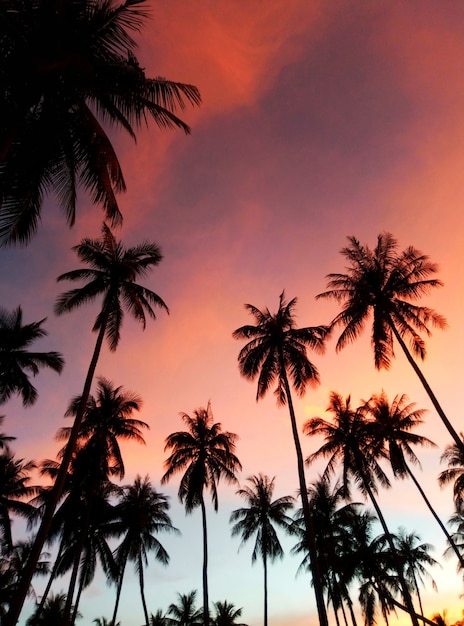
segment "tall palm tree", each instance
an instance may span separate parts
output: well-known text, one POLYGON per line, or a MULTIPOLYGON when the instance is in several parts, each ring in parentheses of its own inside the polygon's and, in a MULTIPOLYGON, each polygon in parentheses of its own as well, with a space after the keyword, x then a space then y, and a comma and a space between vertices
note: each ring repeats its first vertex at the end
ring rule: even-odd
POLYGON ((443 285, 439 279, 431 278, 437 271, 437 266, 429 260, 428 256, 411 246, 399 253, 397 240, 389 233, 381 233, 373 250, 359 242, 354 236, 348 237, 350 244, 340 252, 347 258, 350 264, 345 274, 332 273, 327 276, 329 290, 318 295, 317 298, 332 298, 343 304, 343 309, 332 321, 331 326, 340 325, 344 327, 336 345, 337 352, 356 339, 361 333, 371 313, 373 320, 371 340, 374 351, 375 367, 388 369, 394 356, 394 337, 401 347, 408 361, 419 378, 449 433, 459 447, 464 445, 443 410, 414 358, 424 359, 426 355, 425 342, 419 333, 431 334, 430 325, 440 328, 446 327, 446 319, 430 308, 412 303, 434 288, 443 285), (410 349, 405 345, 408 340, 410 349))
POLYGON ((196 591, 192 591, 187 594, 177 594, 178 603, 171 603, 168 608, 167 614, 169 616, 169 623, 175 626, 201 626, 203 622, 203 613, 201 609, 197 609, 195 605, 196 595, 196 591))
POLYGON ((263 398, 269 389, 276 383, 275 394, 279 405, 288 404, 292 431, 296 452, 300 491, 310 552, 312 573, 320 626, 328 626, 326 610, 324 602, 323 587, 317 556, 314 528, 310 513, 304 469, 304 463, 291 393, 290 381, 299 396, 303 396, 308 385, 315 386, 319 381, 318 369, 307 358, 307 347, 321 353, 324 349, 324 341, 330 330, 325 326, 296 328, 294 310, 297 299, 286 301, 284 291, 280 296, 278 311, 274 315, 267 309, 263 311, 250 304, 244 306, 255 319, 255 325, 245 325, 234 331, 233 338, 250 340, 241 350, 238 357, 240 373, 245 377, 252 380, 258 377, 258 383, 256 399, 263 398))
POLYGON ((226 601, 213 602, 214 610, 214 616, 212 620, 213 626, 247 626, 244 624, 237 623, 237 619, 241 617, 242 612, 242 608, 236 608, 233 604, 226 601))
POLYGON ((84 384, 81 400, 55 482, 53 494, 48 501, 36 539, 36 545, 24 570, 23 581, 19 586, 17 596, 11 607, 8 626, 15 626, 25 599, 25 595, 33 574, 34 568, 46 538, 56 506, 62 492, 68 468, 77 443, 79 430, 85 412, 96 367, 105 335, 108 339, 110 351, 116 350, 120 337, 120 329, 123 317, 123 305, 134 318, 145 328, 147 315, 156 320, 155 306, 168 311, 166 304, 156 293, 136 282, 137 277, 144 277, 150 269, 157 266, 163 258, 156 244, 146 242, 133 247, 125 248, 120 241, 117 241, 108 226, 103 224, 101 239, 84 239, 75 248, 78 256, 88 267, 71 271, 59 276, 57 280, 88 281, 85 285, 66 292, 58 298, 55 309, 58 314, 71 311, 101 295, 103 299, 102 308, 96 319, 93 330, 98 332, 96 343, 84 384))
POLYGON ((464 560, 448 531, 429 500, 407 461, 420 467, 420 462, 412 448, 413 445, 436 447, 435 443, 423 436, 410 432, 413 428, 423 423, 422 416, 426 410, 414 409, 415 403, 409 403, 406 394, 397 395, 390 404, 384 391, 379 395, 373 395, 365 405, 374 427, 374 436, 386 445, 388 457, 394 476, 401 479, 409 476, 418 490, 429 510, 453 549, 462 566, 464 566, 464 560))
POLYGON ((345 401, 338 393, 332 392, 328 409, 333 415, 333 421, 328 421, 318 417, 311 418, 304 425, 304 431, 307 436, 320 435, 325 437, 325 441, 320 448, 305 460, 309 464, 322 457, 329 458, 325 471, 323 475, 328 477, 332 475, 338 464, 342 464, 342 476, 343 484, 347 497, 349 493, 350 481, 352 477, 363 494, 368 496, 375 510, 384 532, 396 569, 403 598, 412 622, 414 626, 418 626, 418 620, 413 606, 410 592, 396 553, 392 537, 376 497, 378 489, 377 482, 386 487, 390 487, 390 482, 379 464, 379 458, 386 458, 386 451, 372 435, 372 425, 367 422, 365 413, 366 409, 364 405, 355 410, 351 409, 350 396, 345 401))
POLYGON ((30 345, 48 334, 42 327, 47 318, 27 324, 23 324, 23 313, 20 305, 12 313, 0 307, 0 404, 4 403, 15 393, 20 395, 24 406, 30 406, 36 401, 38 396, 37 391, 30 381, 29 375, 36 376, 42 367, 47 367, 59 373, 63 370, 64 360, 58 352, 34 352, 29 350, 30 345))
POLYGON ((267 568, 268 560, 272 562, 278 558, 282 558, 284 553, 276 531, 276 526, 282 528, 288 532, 292 529, 293 519, 286 514, 293 506, 294 498, 290 496, 284 496, 273 501, 274 484, 275 478, 270 479, 267 475, 259 474, 247 478, 250 484, 238 490, 237 494, 243 498, 248 506, 234 510, 230 517, 230 522, 234 524, 231 532, 233 536, 241 535, 243 544, 254 537, 255 542, 252 554, 252 564, 259 556, 262 560, 264 572, 264 626, 268 625, 268 599, 267 568))
POLYGON ((156 559, 165 566, 169 561, 169 555, 156 536, 159 532, 179 532, 172 524, 167 512, 169 507, 167 497, 154 489, 148 477, 142 478, 138 475, 133 484, 124 487, 122 496, 115 509, 116 520, 112 530, 116 534, 123 535, 122 541, 115 552, 115 558, 118 568, 116 600, 111 625, 115 626, 125 569, 128 561, 134 561, 139 578, 139 584, 146 625, 150 622, 144 594, 144 567, 148 562, 147 553, 152 550, 156 559))
POLYGON ((70 3, 57 0, 37 0, 30 4, 20 0, 4 0, 0 6, 0 37, 3 62, 0 71, 0 81, 3 87, 0 102, 0 243, 27 243, 37 229, 44 198, 48 192, 54 191, 70 225, 74 223, 79 186, 89 192, 93 203, 102 205, 107 219, 115 225, 122 220, 115 193, 125 191, 125 183, 119 160, 105 129, 107 125, 125 130, 135 141, 137 130, 151 118, 161 128, 179 128, 188 133, 191 129, 176 114, 188 104, 199 105, 201 99, 197 87, 160 78, 147 77, 136 56, 137 46, 132 34, 140 31, 149 14, 145 0, 124 0, 120 2, 97 0, 76 0, 70 3))
POLYGON ((230 484, 237 481, 236 472, 241 469, 241 463, 235 454, 237 434, 222 430, 221 423, 214 423, 210 401, 206 408, 195 409, 193 417, 181 412, 181 417, 189 430, 174 432, 166 438, 165 451, 171 450, 171 454, 164 462, 165 472, 160 482, 166 483, 173 475, 184 471, 178 491, 179 501, 184 503, 187 514, 192 513, 195 508, 200 507, 202 515, 203 547, 203 612, 204 626, 208 626, 209 620, 208 579, 207 573, 208 563, 208 553, 206 511, 204 499, 204 490, 210 490, 214 509, 218 511, 218 484, 221 478, 230 484))

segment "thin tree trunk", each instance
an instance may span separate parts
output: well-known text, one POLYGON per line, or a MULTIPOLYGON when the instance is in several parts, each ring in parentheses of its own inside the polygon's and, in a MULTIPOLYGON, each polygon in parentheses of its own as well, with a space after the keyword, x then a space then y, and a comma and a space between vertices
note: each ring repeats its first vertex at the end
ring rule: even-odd
POLYGON ((57 504, 62 494, 68 469, 77 443, 78 434, 90 393, 92 383, 102 346, 109 314, 109 310, 104 315, 85 381, 81 399, 55 482, 51 492, 51 496, 46 508, 29 557, 26 563, 16 591, 11 601, 10 608, 5 621, 5 626, 15 626, 18 620, 32 580, 44 544, 46 540, 57 504))
POLYGON ((62 537, 59 548, 58 554, 55 560, 52 571, 49 578, 45 589, 41 599, 40 603, 36 612, 36 616, 39 617, 42 612, 44 605, 50 591, 52 585, 55 578, 56 577, 63 548, 63 543, 64 541, 62 537))
POLYGON ((284 365, 283 355, 280 354, 281 368, 290 415, 293 436, 297 457, 298 474, 299 478, 300 492, 309 550, 311 570, 320 626, 329 626, 328 621, 324 598, 322 579, 320 571, 320 566, 318 561, 314 526, 310 510, 304 470, 304 462, 298 432, 290 388, 284 365))
POLYGON ((122 589, 123 579, 127 562, 127 555, 124 559, 120 575, 118 579, 116 599, 111 624, 111 626, 115 626, 120 599, 122 589))
POLYGON ((375 509, 378 518, 382 526, 394 560, 398 575, 404 601, 406 605, 406 610, 409 614, 412 622, 414 626, 419 626, 416 612, 413 605, 412 600, 404 575, 401 565, 398 562, 397 553, 389 530, 381 510, 371 489, 367 480, 364 480, 364 486, 375 509))
POLYGON ((449 433, 454 440, 459 449, 464 453, 464 443, 445 414, 432 390, 417 364, 408 349, 391 318, 389 320, 389 324, 397 340, 406 356, 407 359, 419 378, 431 401, 449 433))
POLYGON ((264 626, 268 626, 268 589, 267 566, 267 556, 265 552, 263 554, 264 582, 264 626))
POLYGON ((139 575, 139 582, 141 597, 143 608, 145 618, 145 622, 146 626, 149 626, 149 619, 144 590, 144 582, 143 563, 141 554, 139 553, 138 557, 139 575))
POLYGON ((435 511, 428 499, 421 486, 415 477, 410 467, 406 464, 405 466, 408 474, 414 483, 419 492, 424 500, 431 513, 439 525, 441 529, 445 535, 450 545, 454 551, 457 557, 462 568, 464 568, 464 559, 460 553, 458 548, 456 544, 447 530, 445 526, 438 515, 435 511))
POLYGON ((208 561, 207 532, 206 515, 206 511, 203 496, 203 492, 200 498, 200 502, 202 514, 203 543, 203 614, 204 626, 209 626, 209 609, 208 586, 208 579, 207 575, 208 561))

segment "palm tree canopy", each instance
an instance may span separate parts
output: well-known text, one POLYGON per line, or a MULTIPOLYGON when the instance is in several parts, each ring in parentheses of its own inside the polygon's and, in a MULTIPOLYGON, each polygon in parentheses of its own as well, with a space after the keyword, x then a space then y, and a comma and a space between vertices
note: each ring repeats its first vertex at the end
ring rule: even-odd
POLYGON ((371 340, 374 349, 375 367, 388 369, 394 355, 392 325, 398 330, 400 336, 408 340, 414 354, 424 360, 426 353, 425 343, 419 333, 430 335, 429 324, 443 329, 446 325, 445 318, 429 308, 416 305, 412 303, 435 287, 442 286, 442 282, 435 278, 429 278, 437 272, 437 265, 431 262, 428 257, 418 250, 411 246, 401 252, 397 251, 398 245, 397 240, 389 233, 381 233, 373 250, 359 242, 354 236, 348 237, 350 244, 340 252, 350 262, 345 273, 332 273, 327 276, 329 290, 318 295, 317 298, 333 298, 343 304, 343 309, 332 321, 331 326, 342 325, 343 330, 336 344, 337 351, 354 341, 360 335, 371 312, 373 317, 371 340))
POLYGON ((201 626, 203 623, 203 613, 201 609, 197 609, 195 605, 196 597, 196 591, 192 591, 187 594, 177 594, 178 603, 171 603, 168 608, 167 614, 169 616, 169 623, 178 626, 201 626))
POLYGON ((264 559, 268 558, 272 561, 283 556, 283 550, 276 532, 275 526, 279 526, 290 533, 294 521, 286 514, 293 506, 295 499, 291 496, 285 496, 272 501, 275 477, 271 479, 266 475, 258 474, 247 479, 250 484, 238 490, 237 494, 245 500, 248 506, 234 510, 230 517, 230 522, 234 524, 232 528, 232 536, 241 535, 242 545, 255 536, 255 543, 252 555, 252 562, 256 561, 258 555, 264 559))
POLYGON ((247 626, 244 624, 238 624, 236 620, 241 616, 242 612, 242 608, 235 608, 234 604, 230 603, 227 601, 219 601, 213 603, 215 614, 212 620, 212 624, 215 626, 247 626))
POLYGON ((38 396, 37 391, 29 379, 29 375, 36 376, 44 366, 60 373, 64 365, 64 360, 59 352, 33 352, 29 350, 30 345, 48 334, 42 327, 47 318, 28 324, 23 324, 23 313, 20 305, 12 313, 0 307, 0 404, 6 401, 15 393, 20 394, 24 406, 32 405, 36 401, 38 396))
POLYGON ((181 128, 187 133, 191 130, 176 114, 188 104, 199 105, 201 100, 198 89, 191 85, 146 76, 135 55, 137 47, 132 34, 140 31, 149 14, 144 0, 127 0, 117 3, 112 0, 74 0, 66 2, 39 0, 4 0, 0 9, 0 35, 2 58, 0 81, 3 87, 0 103, 0 241, 26 243, 36 231, 45 194, 54 190, 70 225, 74 224, 78 187, 89 192, 93 203, 102 204, 107 219, 116 224, 122 220, 115 194, 125 190, 125 182, 117 156, 105 129, 105 124, 123 129, 134 139, 139 127, 151 118, 161 128, 181 128))
MULTIPOLYGON (((448 468, 439 474, 438 481, 441 486, 443 486, 452 482, 453 484, 453 494, 457 510, 460 511, 464 502, 464 447, 462 448, 453 443, 446 447, 441 457, 441 462, 447 461, 448 465, 448 468)), ((461 432, 461 438, 464 444, 464 436, 461 432)))
POLYGON ((166 440, 165 451, 172 449, 172 453, 164 463, 166 471, 160 482, 166 483, 174 474, 185 470, 181 480, 178 493, 180 501, 184 503, 188 514, 202 502, 204 488, 210 490, 215 511, 218 509, 218 502, 217 485, 221 477, 230 483, 237 482, 235 472, 241 469, 241 463, 235 454, 237 435, 231 432, 223 431, 220 423, 213 423, 213 416, 210 401, 206 408, 195 409, 193 418, 185 413, 181 413, 181 418, 188 427, 188 431, 181 431, 170 434, 166 440))
POLYGON ((263 311, 248 303, 245 307, 255 319, 256 324, 243 326, 232 332, 235 339, 252 339, 241 350, 238 357, 240 373, 246 378, 253 380, 258 376, 257 400, 263 397, 271 386, 277 382, 275 394, 279 403, 284 405, 288 400, 283 378, 288 374, 295 389, 301 397, 304 393, 307 385, 316 385, 319 381, 319 374, 316 367, 309 361, 306 351, 308 347, 319 353, 324 352, 324 341, 330 331, 328 326, 296 328, 294 309, 297 302, 296 298, 286 302, 284 291, 280 296, 278 311, 274 314, 267 309, 263 311))
POLYGON ((163 258, 157 244, 145 242, 137 246, 126 248, 116 239, 108 226, 103 223, 101 239, 93 239, 85 238, 74 248, 79 258, 87 267, 61 274, 56 280, 89 281, 83 286, 66 292, 57 299, 55 306, 55 313, 60 314, 74 310, 84 303, 91 302, 99 295, 103 296, 103 305, 92 330, 97 331, 106 323, 106 334, 111 350, 115 350, 119 342, 123 313, 122 302, 130 314, 145 328, 147 313, 152 319, 156 319, 155 306, 159 307, 169 312, 167 305, 155 292, 134 282, 139 277, 144 277, 152 267, 157 266, 163 258))
MULTIPOLYGON (((104 378, 99 378, 96 395, 89 398, 79 432, 80 444, 92 450, 93 454, 101 460, 103 472, 107 474, 111 466, 111 474, 117 474, 119 478, 123 478, 125 470, 118 439, 132 440, 144 445, 145 441, 141 433, 141 428, 149 428, 148 424, 142 421, 131 417, 133 412, 140 410, 142 402, 140 397, 129 391, 124 390, 122 386, 115 387, 112 382, 104 378)), ((81 396, 76 396, 71 402, 66 415, 76 415, 81 401, 81 396)), ((67 440, 71 430, 70 426, 58 430, 57 439, 67 440)))

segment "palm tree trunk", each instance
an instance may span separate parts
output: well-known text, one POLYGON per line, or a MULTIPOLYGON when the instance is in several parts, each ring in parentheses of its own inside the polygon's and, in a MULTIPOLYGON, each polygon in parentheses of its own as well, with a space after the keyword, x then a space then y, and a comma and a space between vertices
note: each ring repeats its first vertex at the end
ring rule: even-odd
POLYGON ((139 552, 138 558, 139 580, 140 591, 144 614, 145 618, 145 622, 146 626, 150 625, 149 624, 149 619, 144 590, 144 582, 143 563, 141 554, 139 552))
POLYGON ((441 529, 445 535, 450 545, 454 551, 457 557, 462 568, 464 568, 464 559, 459 550, 456 544, 447 530, 445 526, 436 512, 432 506, 419 483, 415 477, 410 467, 406 464, 405 466, 408 474, 414 483, 419 492, 424 500, 431 513, 439 525, 441 529))
POLYGON ((40 616, 54 580, 57 574, 60 559, 63 549, 63 544, 64 540, 62 537, 60 544, 58 553, 54 563, 52 571, 49 578, 36 613, 36 617, 40 616))
POLYGON ((122 588, 123 583, 123 579, 127 562, 127 555, 122 564, 122 568, 120 574, 118 578, 116 598, 115 605, 111 622, 111 626, 115 626, 120 599, 122 588))
POLYGON ((304 462, 298 432, 290 388, 284 364, 283 356, 281 353, 280 358, 281 365, 280 370, 282 374, 289 410, 294 443, 296 450, 300 492, 309 550, 311 570, 320 626, 329 626, 325 604, 323 590, 322 577, 320 571, 320 567, 317 556, 315 532, 309 504, 304 469, 304 462))
POLYGON ((18 620, 32 580, 42 549, 47 537, 55 510, 63 491, 67 472, 76 446, 79 430, 88 400, 106 329, 110 309, 104 314, 87 374, 81 399, 70 435, 51 494, 50 499, 46 506, 43 517, 28 559, 26 563, 16 591, 11 601, 10 608, 5 621, 5 626, 15 626, 18 620))
POLYGON ((406 356, 407 359, 419 378, 431 401, 449 433, 454 440, 459 449, 464 453, 464 443, 457 433, 445 414, 432 390, 417 364, 410 353, 406 345, 391 318, 389 318, 389 324, 397 340, 406 356))
POLYGON ((264 626, 268 626, 268 590, 267 567, 267 555, 265 551, 263 554, 264 583, 264 626))
POLYGON ((363 480, 364 486, 374 507, 378 518, 381 524, 389 545, 398 575, 404 601, 406 605, 406 610, 409 614, 412 622, 414 626, 419 626, 417 615, 414 608, 409 590, 404 576, 403 569, 399 563, 397 557, 397 552, 394 545, 391 534, 372 490, 369 484, 368 480, 363 480))
POLYGON ((204 626, 209 626, 209 609, 208 586, 208 579, 207 575, 208 561, 207 532, 206 515, 206 511, 204 502, 203 493, 201 493, 200 502, 202 514, 203 543, 203 616, 204 626))

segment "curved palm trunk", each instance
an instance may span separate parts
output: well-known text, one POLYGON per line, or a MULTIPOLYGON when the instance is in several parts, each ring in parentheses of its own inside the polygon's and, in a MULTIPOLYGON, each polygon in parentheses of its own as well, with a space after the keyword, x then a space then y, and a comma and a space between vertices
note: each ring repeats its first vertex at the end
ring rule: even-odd
POLYGON ((325 604, 323 590, 322 577, 320 571, 320 567, 317 556, 315 533, 313 521, 311 516, 306 483, 304 469, 304 462, 298 432, 290 388, 284 365, 283 355, 280 355, 281 363, 281 370, 287 398, 291 422, 293 436, 297 457, 298 474, 299 478, 300 492, 309 550, 310 562, 320 626, 329 626, 325 604))
POLYGON ((431 401, 436 410, 448 431, 451 436, 460 450, 464 453, 464 443, 445 414, 432 390, 417 364, 410 353, 406 345, 390 317, 389 322, 390 326, 407 359, 419 378, 431 401))
POLYGON ((118 579, 115 605, 111 622, 111 626, 115 626, 120 599, 122 588, 125 569, 127 562, 127 554, 123 562, 121 572, 118 579))
POLYGON ((384 517, 371 488, 370 487, 368 481, 364 480, 364 485, 367 492, 376 512, 378 518, 381 524, 389 545, 398 575, 404 601, 406 605, 405 609, 409 613, 412 622, 414 626, 419 626, 417 616, 412 601, 411 595, 408 588, 401 565, 398 563, 397 554, 392 538, 384 517))
POLYGON ((450 545, 454 551, 457 557, 462 568, 464 568, 464 559, 459 550, 456 544, 447 530, 445 526, 436 512, 432 506, 422 488, 408 465, 405 465, 408 474, 414 483, 419 492, 424 500, 431 513, 439 525, 446 537, 450 545))
POLYGON ((94 350, 85 381, 81 399, 55 482, 50 499, 46 506, 43 517, 28 559, 25 566, 15 594, 11 602, 9 611, 6 617, 5 626, 15 626, 18 620, 44 544, 48 534, 56 507, 62 494, 68 469, 76 446, 79 430, 90 393, 92 383, 102 346, 109 314, 108 310, 103 318, 101 327, 98 334, 94 350))
POLYGON ((149 624, 149 619, 144 590, 144 579, 143 566, 142 557, 140 553, 138 556, 139 579, 139 583, 142 603, 145 618, 145 622, 146 626, 150 625, 149 624))
POLYGON ((264 580, 264 626, 267 626, 268 622, 268 590, 267 567, 267 556, 264 551, 263 558, 264 580))
POLYGON ((200 502, 202 514, 203 545, 203 616, 204 626, 209 626, 209 609, 208 586, 208 579, 207 575, 208 559, 207 536, 206 511, 203 496, 203 492, 201 495, 200 502))

